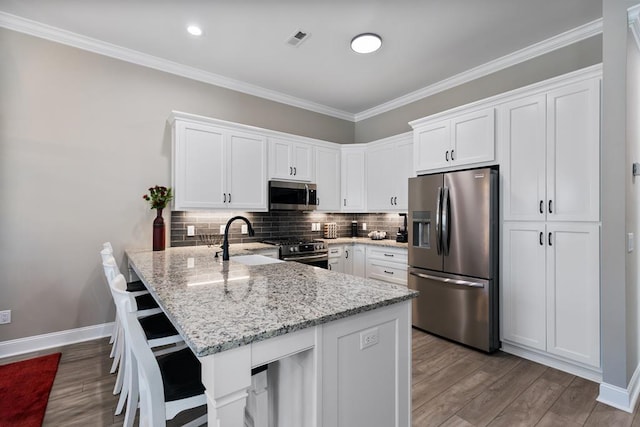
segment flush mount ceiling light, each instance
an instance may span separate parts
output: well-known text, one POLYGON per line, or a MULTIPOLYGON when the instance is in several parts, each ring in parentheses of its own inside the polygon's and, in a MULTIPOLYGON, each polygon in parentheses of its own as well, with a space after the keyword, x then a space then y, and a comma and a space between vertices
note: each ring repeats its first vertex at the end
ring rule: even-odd
POLYGON ((375 52, 381 47, 382 41, 380 36, 376 34, 372 33, 364 33, 354 37, 351 42, 351 47, 353 51, 363 54, 375 52))
POLYGON ((199 26, 195 25, 190 25, 187 28, 187 30, 191 35, 196 36, 201 36, 202 34, 202 30, 199 26))

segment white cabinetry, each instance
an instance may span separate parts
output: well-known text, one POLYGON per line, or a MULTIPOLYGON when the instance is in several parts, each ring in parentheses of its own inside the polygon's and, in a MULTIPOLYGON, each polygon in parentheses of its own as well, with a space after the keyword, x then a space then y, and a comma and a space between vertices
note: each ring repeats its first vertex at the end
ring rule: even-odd
POLYGON ((201 123, 190 119, 184 120, 174 114, 172 122, 173 130, 172 183, 175 193, 174 210, 202 209, 240 209, 250 211, 267 211, 266 170, 266 138, 260 135, 235 129, 231 126, 225 126, 224 122, 211 120, 201 123))
POLYGON ((317 211, 340 212, 341 186, 340 159, 341 153, 339 148, 334 148, 315 146, 315 162, 317 193, 317 211))
POLYGON ((302 181, 312 181, 313 175, 313 149, 312 145, 302 142, 280 138, 269 137, 269 179, 276 179, 302 181))
POLYGON ((502 322, 503 340, 540 350, 596 368, 600 366, 599 285, 599 225, 586 223, 513 222, 504 224, 503 231, 503 285, 502 294, 503 318, 502 322))
POLYGON ((357 146, 342 147, 341 170, 342 201, 341 206, 342 212, 364 212, 366 209, 366 190, 365 179, 366 175, 365 150, 365 146, 359 145, 357 146))
POLYGON ((567 80, 546 89, 542 87, 530 95, 505 103, 499 107, 499 137, 502 143, 502 211, 503 217, 501 253, 501 326, 503 346, 508 351, 515 345, 516 354, 532 357, 518 352, 533 349, 535 358, 543 354, 548 362, 584 375, 596 374, 600 366, 600 270, 600 216, 599 212, 600 118, 600 77, 567 80))
POLYGON ((565 86, 549 92, 528 97, 505 104, 500 109, 503 126, 502 130, 505 152, 502 168, 503 180, 503 220, 599 221, 599 140, 599 79, 592 79, 565 86))
POLYGON ((406 211, 408 204, 408 178, 413 175, 413 137, 411 133, 407 133, 368 144, 367 149, 367 211, 372 212, 397 211, 406 211))
POLYGON ((332 271, 340 272, 344 272, 344 247, 341 245, 330 245, 328 249, 328 269, 332 271))
POLYGON ((371 246, 367 246, 366 251, 366 277, 385 281, 391 283, 407 286, 407 268, 408 256, 407 249, 399 248, 371 246))
POLYGON ((410 123, 414 130, 414 168, 418 174, 441 169, 495 161, 495 112, 493 107, 479 110, 467 112, 463 110, 458 111, 452 115, 438 118, 427 118, 414 121, 410 123))
POLYGON ((353 255, 352 257, 353 261, 352 274, 355 276, 364 278, 366 275, 366 249, 365 245, 357 244, 353 244, 353 255))

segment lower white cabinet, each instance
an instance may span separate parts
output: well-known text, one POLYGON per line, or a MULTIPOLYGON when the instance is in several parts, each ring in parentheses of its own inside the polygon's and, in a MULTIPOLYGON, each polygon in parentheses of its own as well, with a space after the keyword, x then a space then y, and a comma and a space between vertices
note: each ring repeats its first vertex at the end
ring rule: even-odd
POLYGON ((340 272, 344 272, 344 260, 343 256, 344 248, 342 245, 330 245, 328 249, 328 269, 332 271, 340 272))
POLYGON ((407 286, 407 262, 408 260, 407 249, 401 248, 367 246, 366 251, 366 277, 376 279, 395 284, 407 286))
POLYGON ((596 368, 600 367, 600 327, 599 244, 600 226, 596 223, 504 222, 502 237, 502 258, 501 299, 502 339, 506 342, 542 351, 555 356, 596 368))
POLYGON ((361 244, 354 244, 352 247, 353 254, 351 258, 353 263, 352 270, 352 274, 355 276, 364 278, 366 275, 366 247, 361 244))

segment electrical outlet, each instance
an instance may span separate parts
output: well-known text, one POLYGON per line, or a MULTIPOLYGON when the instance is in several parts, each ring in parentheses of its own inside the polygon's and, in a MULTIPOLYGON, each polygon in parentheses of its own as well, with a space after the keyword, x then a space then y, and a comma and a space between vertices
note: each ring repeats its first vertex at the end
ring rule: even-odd
POLYGON ((362 230, 365 231, 367 230, 367 225, 366 223, 362 223, 362 230))
POLYGON ((0 324, 6 324, 11 323, 11 310, 3 310, 5 311, 0 311, 0 324))
POLYGON ((248 234, 248 228, 247 224, 242 224, 241 227, 241 234, 248 234))
POLYGON ((316 231, 316 225, 315 223, 311 223, 311 231, 316 231))
POLYGON ((222 235, 224 234, 225 226, 226 225, 220 225, 220 229, 219 234, 222 235))
POLYGON ((362 350, 368 347, 378 344, 378 327, 361 332, 360 335, 360 349, 362 350))
POLYGON ((195 236, 195 226, 193 225, 188 225, 187 228, 187 236, 195 236))

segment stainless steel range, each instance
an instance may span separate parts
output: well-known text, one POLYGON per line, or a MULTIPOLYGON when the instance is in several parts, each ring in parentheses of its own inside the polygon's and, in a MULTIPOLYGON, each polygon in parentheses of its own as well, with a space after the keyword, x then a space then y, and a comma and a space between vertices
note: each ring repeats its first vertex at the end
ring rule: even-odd
POLYGON ((286 261, 294 261, 323 268, 328 268, 328 250, 326 245, 323 241, 317 240, 313 240, 307 241, 295 238, 286 238, 284 239, 278 239, 266 240, 263 243, 279 246, 279 259, 286 261))

